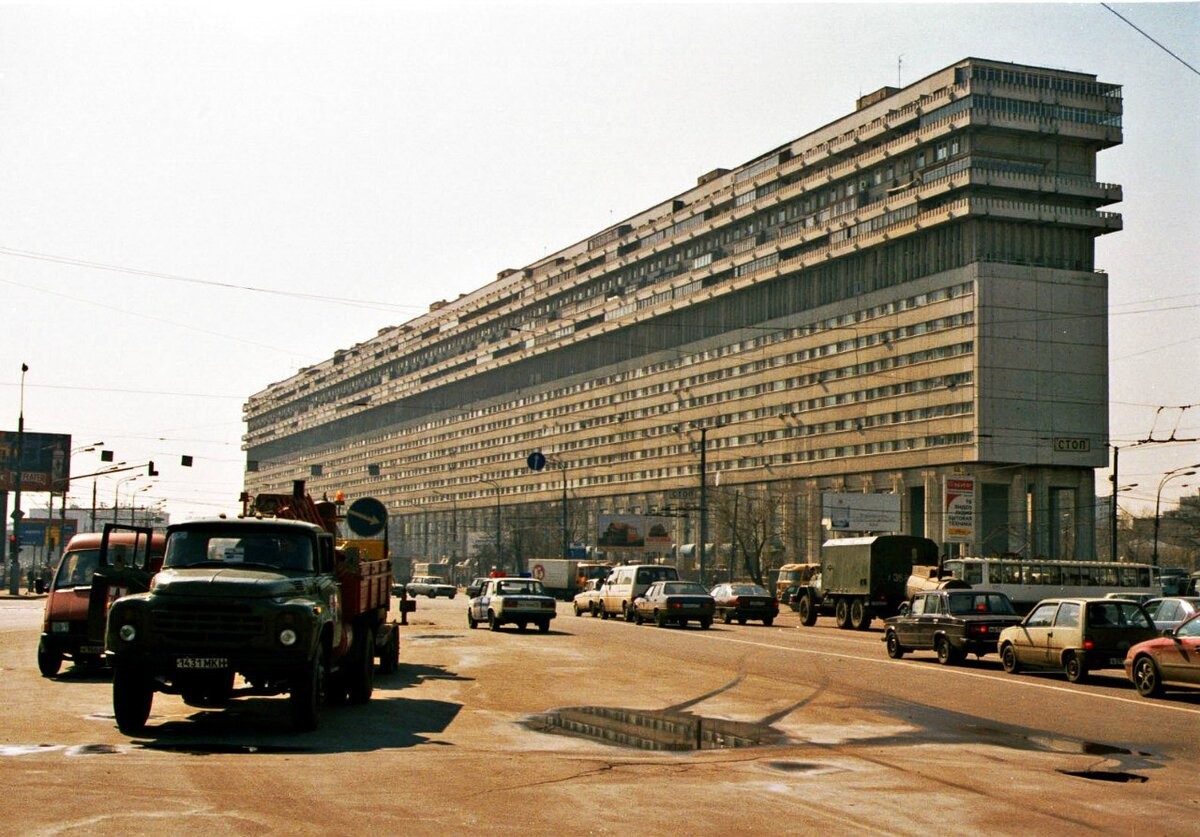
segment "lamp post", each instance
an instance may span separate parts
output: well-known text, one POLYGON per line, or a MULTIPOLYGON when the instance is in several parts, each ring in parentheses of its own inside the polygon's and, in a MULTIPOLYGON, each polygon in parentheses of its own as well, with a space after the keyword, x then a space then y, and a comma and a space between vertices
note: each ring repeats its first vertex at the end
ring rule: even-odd
POLYGON ((121 485, 127 482, 131 482, 139 478, 140 474, 116 480, 117 482, 114 493, 113 523, 118 523, 119 505, 119 493, 121 485))
POLYGON ((501 510, 500 493, 501 489, 498 482, 480 476, 478 481, 490 484, 495 488, 496 494, 495 529, 495 551, 497 564, 501 564, 501 510))
POLYGON ((135 502, 136 494, 151 490, 155 486, 151 484, 143 487, 132 493, 130 497, 131 508, 130 511, 130 526, 136 525, 135 516, 136 509, 135 502))
POLYGON ((1157 567, 1159 563, 1158 554, 1160 518, 1160 504, 1162 491, 1167 482, 1174 478, 1193 475, 1197 473, 1195 469, 1200 468, 1200 463, 1194 465, 1182 466, 1165 473, 1159 483, 1156 495, 1153 535, 1153 553, 1152 564, 1157 567))
POLYGON ((19 595, 20 557, 20 526, 23 515, 21 508, 21 500, 24 464, 23 459, 24 431, 23 399, 25 375, 29 368, 27 364, 22 363, 19 396, 19 411, 16 456, 16 471, 14 509, 12 513, 12 537, 10 542, 9 591, 10 595, 19 595))

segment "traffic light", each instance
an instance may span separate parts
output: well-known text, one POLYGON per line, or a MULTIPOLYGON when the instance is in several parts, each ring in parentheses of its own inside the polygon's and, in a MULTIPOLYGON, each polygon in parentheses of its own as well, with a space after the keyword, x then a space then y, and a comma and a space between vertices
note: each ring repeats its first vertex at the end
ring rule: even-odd
POLYGON ((193 464, 193 457, 190 455, 181 455, 181 467, 191 467, 193 464))
POLYGON ((155 469, 153 461, 148 461, 148 470, 147 472, 148 476, 158 476, 159 472, 155 469))
POLYGON ((105 462, 112 462, 114 459, 114 452, 110 450, 100 450, 100 461, 105 462))

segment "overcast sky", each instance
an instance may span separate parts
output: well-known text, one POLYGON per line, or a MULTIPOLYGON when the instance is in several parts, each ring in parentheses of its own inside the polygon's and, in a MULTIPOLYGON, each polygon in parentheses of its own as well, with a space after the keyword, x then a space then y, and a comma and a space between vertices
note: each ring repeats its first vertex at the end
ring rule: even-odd
MULTIPOLYGON (((243 468, 241 407, 248 396, 443 300, 480 287, 505 268, 520 267, 691 187, 704 171, 737 165, 853 111, 856 97, 886 85, 909 84, 968 55, 1087 72, 1124 87, 1124 143, 1099 157, 1099 179, 1124 186, 1124 231, 1099 238, 1097 264, 1110 274, 1111 435, 1119 447, 1124 509, 1152 508, 1164 471, 1200 462, 1200 444, 1163 441, 1200 438, 1200 212, 1200 4, 1066 4, 822 5, 771 3, 699 4, 112 3, 0 4, 0 429, 16 430, 23 362, 26 430, 71 434, 77 447, 99 440, 129 464, 155 460, 160 478, 98 482, 101 503, 162 500, 177 519, 236 509, 243 468)), ((1199 476, 1169 482, 1163 505, 1200 488, 1199 476)), ((97 454, 82 451, 74 458, 74 474, 98 470, 97 454)), ((80 480, 71 498, 89 506, 92 480, 80 480)), ((1097 493, 1108 494, 1107 471, 1101 471, 1097 493)))

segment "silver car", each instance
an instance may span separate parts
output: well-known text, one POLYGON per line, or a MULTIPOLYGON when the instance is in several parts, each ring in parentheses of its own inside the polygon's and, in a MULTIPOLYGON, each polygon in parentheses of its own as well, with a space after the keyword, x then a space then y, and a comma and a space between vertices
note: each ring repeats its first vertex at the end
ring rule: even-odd
POLYGON ((1158 630, 1164 632, 1177 627, 1200 610, 1200 597, 1169 596, 1152 599, 1143 604, 1158 630))

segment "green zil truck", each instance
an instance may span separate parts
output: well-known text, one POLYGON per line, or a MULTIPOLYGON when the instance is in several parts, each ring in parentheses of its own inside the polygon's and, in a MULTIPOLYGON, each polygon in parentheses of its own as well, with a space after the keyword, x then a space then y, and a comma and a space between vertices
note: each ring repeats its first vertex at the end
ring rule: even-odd
POLYGON ((360 558, 356 552, 336 549, 336 510, 333 503, 312 503, 299 482, 293 495, 259 495, 243 517, 186 522, 168 527, 162 568, 148 592, 123 596, 110 604, 105 635, 105 656, 113 669, 113 706, 118 729, 132 735, 145 729, 155 692, 180 695, 188 705, 218 708, 239 695, 288 695, 291 723, 299 730, 316 729, 323 701, 364 703, 372 697, 376 658, 384 674, 397 669, 399 640, 396 624, 387 622, 392 573, 389 559, 360 558))
POLYGON ((819 569, 805 585, 800 587, 790 602, 805 627, 814 625, 819 615, 832 615, 838 628, 866 630, 873 619, 895 615, 907 598, 907 583, 915 564, 938 564, 939 550, 935 542, 926 538, 900 535, 883 535, 871 537, 832 539, 822 545, 819 569))

